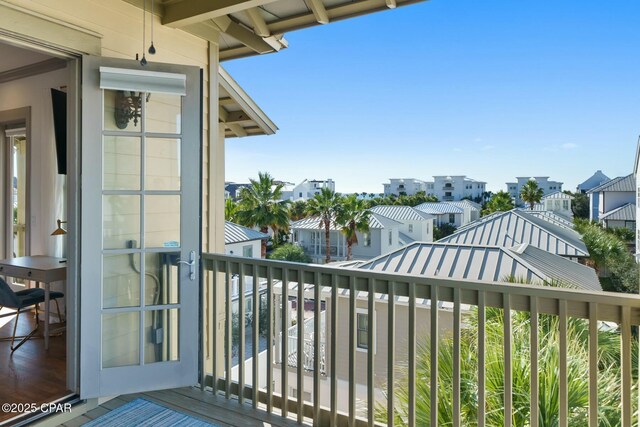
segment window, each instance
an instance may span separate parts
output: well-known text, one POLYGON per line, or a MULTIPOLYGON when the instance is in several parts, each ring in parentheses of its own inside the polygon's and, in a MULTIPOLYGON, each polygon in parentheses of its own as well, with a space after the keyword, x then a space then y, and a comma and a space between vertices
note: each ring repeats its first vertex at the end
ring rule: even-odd
POLYGON ((563 200, 563 210, 569 210, 569 201, 567 200, 563 200))
POLYGON ((371 237, 369 233, 364 233, 363 238, 364 241, 363 244, 364 247, 370 247, 371 245, 371 237))
POLYGON ((368 314, 360 311, 357 315, 357 348, 367 350, 369 346, 368 341, 368 328, 369 330, 368 314))
POLYGON ((243 253, 243 257, 245 257, 249 258, 253 257, 253 246, 251 245, 244 245, 242 249, 243 253))
POLYGON ((410 233, 414 232, 413 231, 413 224, 409 224, 408 227, 409 234, 410 233))
POLYGON ((445 197, 451 197, 452 195, 452 193, 450 192, 445 192, 445 197))
POLYGON ((393 236, 392 231, 389 231, 388 235, 389 239, 388 238, 389 242, 389 245, 392 245, 393 241, 393 236))
POLYGON ((454 224, 455 222, 455 214, 449 214, 449 223, 454 224))

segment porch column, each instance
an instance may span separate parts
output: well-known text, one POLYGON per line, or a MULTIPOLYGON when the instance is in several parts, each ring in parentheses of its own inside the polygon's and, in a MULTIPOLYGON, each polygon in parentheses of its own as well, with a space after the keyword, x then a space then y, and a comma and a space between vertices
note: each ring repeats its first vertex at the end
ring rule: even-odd
MULTIPOLYGON (((209 41, 208 83, 208 119, 206 123, 208 132, 208 155, 206 159, 207 166, 206 170, 208 197, 206 201, 207 215, 204 223, 206 240, 205 251, 212 253, 224 253, 224 183, 225 177, 224 130, 219 127, 219 43, 209 41)), ((213 292, 206 292, 207 304, 205 330, 207 342, 207 360, 212 356, 214 339, 218 350, 217 364, 214 368, 214 378, 220 377, 224 369, 224 317, 225 309, 224 274, 220 274, 215 282, 218 286, 215 290, 217 298, 217 306, 213 307, 213 292)), ((208 286, 207 291, 212 290, 208 286)))

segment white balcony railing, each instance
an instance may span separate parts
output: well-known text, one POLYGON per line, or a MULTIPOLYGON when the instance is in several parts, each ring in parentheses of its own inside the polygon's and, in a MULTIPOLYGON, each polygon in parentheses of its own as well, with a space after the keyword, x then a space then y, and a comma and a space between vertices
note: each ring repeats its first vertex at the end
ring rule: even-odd
MULTIPOLYGON (((631 360, 637 360, 637 337, 631 332, 640 322, 640 296, 516 284, 499 284, 420 277, 207 254, 202 257, 215 307, 223 307, 218 326, 210 328, 213 352, 205 364, 203 384, 226 396, 282 416, 297 415, 298 421, 311 420, 317 425, 440 425, 450 416, 450 425, 507 426, 580 425, 597 426, 604 420, 626 427, 637 421, 638 377, 631 360), (239 324, 239 354, 244 355, 245 331, 251 330, 254 354, 232 367, 231 276, 239 275, 241 319, 243 318, 246 277, 253 277, 253 286, 267 280, 266 315, 253 316, 251 325, 239 324), (602 354, 606 339, 617 341, 613 369, 604 372, 602 354), (615 402, 605 402, 602 388, 605 374, 614 376, 615 402), (295 301, 297 337, 305 336, 305 340, 280 339, 292 325, 290 301, 295 301), (578 377, 586 383, 584 400, 576 403, 573 394, 578 377), (305 331, 305 300, 308 315, 320 320, 323 310, 326 314, 326 322, 313 322, 313 331, 305 331), (367 313, 369 326, 363 334, 357 319, 360 314, 367 313), (496 424, 494 409, 497 400, 504 420, 496 424), (297 359, 283 367, 279 355, 287 354, 297 359), (545 370, 551 370, 552 385, 543 382, 545 370), (572 333, 576 323, 584 326, 583 335, 572 333), (471 372, 469 368, 469 353, 478 359, 471 372), (266 346, 260 349, 260 330, 265 331, 266 346), (558 403, 549 410, 546 401, 555 396, 558 403), (541 355, 550 352, 554 355, 551 361, 541 355), (549 342, 550 330, 558 340, 549 342), (489 328, 498 319, 500 328, 489 328), (525 385, 515 379, 528 378, 525 385), (547 425, 549 417, 557 421, 547 425)), ((253 298, 254 313, 259 312, 258 299, 253 298)))

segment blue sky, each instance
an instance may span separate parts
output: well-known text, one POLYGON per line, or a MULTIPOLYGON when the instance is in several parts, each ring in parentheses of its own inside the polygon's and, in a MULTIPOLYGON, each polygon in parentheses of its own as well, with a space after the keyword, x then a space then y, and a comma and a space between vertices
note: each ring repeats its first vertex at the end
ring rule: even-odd
POLYGON ((393 177, 429 179, 433 175, 465 175, 488 182, 489 190, 505 189, 505 182, 517 176, 544 175, 565 182, 565 189, 572 189, 599 168, 610 177, 631 173, 640 126, 640 32, 638 28, 640 1, 550 1, 434 0, 423 3, 286 34, 290 47, 278 53, 222 63, 281 129, 273 136, 227 140, 226 179, 241 183, 265 170, 278 179, 299 183, 303 178, 334 178, 338 192, 382 192, 382 183, 393 177))

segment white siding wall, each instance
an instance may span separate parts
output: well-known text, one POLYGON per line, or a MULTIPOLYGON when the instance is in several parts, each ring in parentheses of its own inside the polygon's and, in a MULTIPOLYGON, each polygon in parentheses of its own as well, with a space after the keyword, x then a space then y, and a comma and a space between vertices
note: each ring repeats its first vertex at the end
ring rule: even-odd
POLYGON ((247 247, 251 248, 253 258, 261 258, 261 240, 254 240, 252 241, 228 244, 225 244, 225 253, 229 255, 244 256, 244 248, 247 247))

